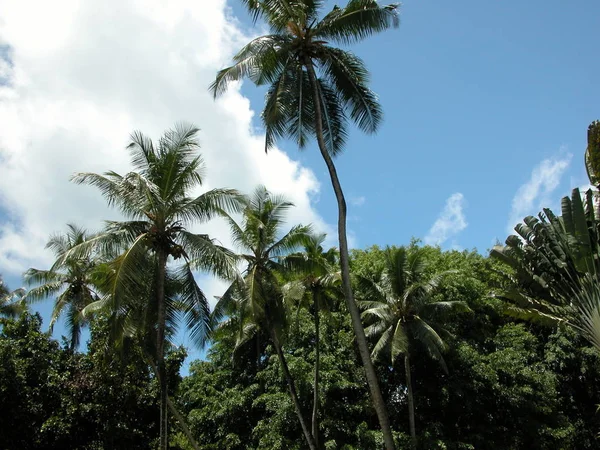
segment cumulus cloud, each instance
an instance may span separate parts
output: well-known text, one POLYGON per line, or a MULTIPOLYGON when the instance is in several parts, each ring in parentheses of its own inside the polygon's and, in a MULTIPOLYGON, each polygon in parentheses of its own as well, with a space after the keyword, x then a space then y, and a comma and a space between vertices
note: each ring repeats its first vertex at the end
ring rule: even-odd
MULTIPOLYGON (((464 212, 466 202, 462 193, 453 193, 447 200, 443 209, 425 237, 424 242, 428 245, 441 245, 450 238, 455 236, 468 226, 464 212)), ((456 244, 453 244, 457 249, 456 244)))
MULTIPOLYGON (((297 205, 289 216, 289 223, 313 223, 318 230, 331 231, 311 205, 311 198, 318 193, 320 187, 314 173, 278 149, 264 154, 264 137, 252 130, 253 111, 237 85, 215 103, 207 89, 217 71, 230 61, 232 55, 248 38, 228 10, 225 0, 176 0, 169 2, 154 0, 108 0, 101 2, 66 0, 51 3, 25 0, 0 1, 0 49, 0 148, 0 271, 14 276, 30 266, 46 267, 52 256, 43 248, 50 233, 62 230, 66 222, 74 222, 92 229, 100 228, 102 219, 117 217, 117 213, 106 208, 104 201, 93 188, 74 185, 68 181, 72 173, 82 171, 103 172, 111 169, 123 174, 130 170, 129 157, 125 149, 130 131, 139 130, 156 139, 177 121, 192 122, 201 128, 200 141, 207 168, 204 189, 227 186, 249 192, 260 182, 272 191, 284 194, 297 205)), ((200 227, 226 245, 230 244, 227 226, 217 222, 200 227)), ((219 294, 220 285, 206 280, 208 297, 219 294)))
POLYGON ((559 185, 563 175, 568 168, 572 158, 572 154, 568 153, 562 153, 561 155, 545 159, 532 170, 530 178, 527 182, 520 186, 513 198, 511 211, 507 225, 507 233, 513 233, 514 226, 522 220, 526 216, 538 213, 542 207, 548 207, 553 200, 550 196, 556 189, 559 185))

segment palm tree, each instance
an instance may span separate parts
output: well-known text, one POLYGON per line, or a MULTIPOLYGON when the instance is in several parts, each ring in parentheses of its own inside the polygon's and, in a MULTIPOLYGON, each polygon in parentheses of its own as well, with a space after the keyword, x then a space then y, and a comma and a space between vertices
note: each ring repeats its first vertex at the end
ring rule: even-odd
POLYGON ((290 372, 282 347, 288 322, 280 282, 281 274, 286 271, 285 257, 307 240, 311 228, 299 225, 293 227, 281 237, 280 231, 286 212, 294 205, 281 196, 271 195, 264 186, 259 186, 251 197, 247 198, 241 226, 233 218, 227 217, 231 230, 233 241, 244 252, 239 256, 247 265, 243 275, 243 281, 232 284, 218 302, 213 313, 216 321, 235 312, 238 314, 239 331, 238 346, 262 329, 267 332, 276 352, 302 429, 306 440, 311 449, 316 449, 315 441, 304 416, 293 377, 290 372))
POLYGON ((357 276, 357 283, 365 298, 358 303, 364 311, 363 316, 368 326, 366 330, 367 336, 374 338, 376 342, 373 348, 372 355, 375 360, 385 355, 390 357, 393 367, 399 355, 404 355, 404 361, 408 402, 410 431, 414 446, 416 439, 414 400, 411 376, 410 356, 412 351, 412 342, 419 341, 431 357, 439 362, 443 370, 447 373, 447 367, 442 355, 447 346, 431 321, 426 320, 434 314, 450 310, 468 310, 467 304, 459 301, 436 301, 433 295, 438 287, 443 277, 451 272, 446 271, 427 277, 426 272, 425 256, 423 250, 415 248, 407 249, 403 247, 385 249, 385 267, 373 277, 357 276))
POLYGON ((289 255, 285 262, 295 273, 296 278, 299 270, 299 278, 284 285, 284 299, 298 308, 304 307, 309 309, 312 303, 315 331, 315 359, 313 389, 312 433, 317 449, 319 446, 319 424, 318 420, 319 404, 320 350, 320 312, 330 310, 332 305, 339 297, 340 291, 339 287, 340 277, 338 267, 338 250, 334 248, 325 251, 323 246, 326 236, 325 234, 310 234, 304 245, 303 252, 289 255))
POLYGON ((24 273, 26 284, 37 286, 29 290, 25 296, 26 301, 39 301, 55 296, 55 302, 50 321, 50 331, 62 314, 66 312, 66 325, 70 338, 70 345, 72 349, 78 348, 82 327, 89 325, 89 318, 82 317, 81 313, 86 306, 99 299, 95 282, 95 275, 98 265, 98 261, 94 252, 90 249, 77 255, 64 256, 76 247, 88 242, 92 237, 85 229, 72 224, 68 224, 66 233, 53 235, 46 244, 46 248, 54 253, 56 260, 50 269, 46 270, 31 268, 24 273))
MULTIPOLYGON (((168 444, 167 400, 167 375, 165 365, 165 337, 174 330, 180 317, 195 341, 202 344, 210 324, 210 314, 207 300, 194 278, 193 270, 203 270, 228 279, 236 275, 235 261, 231 252, 216 244, 207 235, 192 233, 187 227, 209 220, 224 210, 235 210, 237 203, 238 192, 230 189, 214 189, 196 197, 190 196, 190 192, 202 184, 204 164, 198 153, 197 134, 199 130, 193 126, 180 124, 164 133, 156 144, 139 132, 134 132, 128 146, 134 171, 123 176, 111 171, 103 174, 82 173, 72 176, 77 184, 88 184, 98 188, 111 206, 117 206, 128 220, 120 222, 108 222, 105 231, 89 243, 111 254, 121 252, 109 265, 109 275, 105 281, 107 295, 87 308, 85 312, 106 308, 125 331, 135 330, 140 321, 145 322, 143 332, 153 332, 160 393, 160 449, 166 449, 168 444)), ((74 254, 85 250, 88 246, 80 246, 74 254)))
POLYGON ((23 301, 23 297, 26 291, 22 288, 11 291, 5 284, 1 276, 0 277, 0 317, 7 317, 12 318, 24 311, 25 305, 23 301))
POLYGON ((220 71, 210 88, 215 96, 224 92, 231 81, 249 78, 257 85, 269 85, 262 117, 266 132, 266 149, 271 148, 279 137, 291 137, 302 149, 311 137, 315 137, 329 173, 338 205, 338 230, 342 284, 370 391, 383 433, 386 448, 393 449, 394 444, 386 408, 371 359, 358 308, 354 300, 350 278, 348 246, 346 232, 347 206, 333 159, 342 151, 347 135, 348 119, 357 124, 360 129, 368 133, 374 133, 381 121, 382 113, 375 94, 368 88, 369 74, 362 60, 345 50, 329 45, 329 43, 352 44, 399 24, 396 4, 381 6, 374 0, 351 0, 344 8, 336 7, 319 20, 323 0, 242 0, 255 19, 265 18, 273 33, 254 39, 233 57, 235 64, 220 71))

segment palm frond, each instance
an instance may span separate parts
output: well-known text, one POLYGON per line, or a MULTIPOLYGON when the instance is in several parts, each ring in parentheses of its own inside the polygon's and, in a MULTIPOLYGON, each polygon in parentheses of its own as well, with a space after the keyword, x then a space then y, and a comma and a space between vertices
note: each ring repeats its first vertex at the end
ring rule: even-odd
POLYGON ((324 47, 323 55, 319 60, 324 72, 341 99, 350 108, 350 117, 362 131, 374 134, 382 120, 383 114, 376 94, 367 87, 369 79, 369 73, 361 59, 351 53, 340 49, 329 47, 324 47))
POLYGON ((336 7, 328 14, 323 19, 315 28, 315 36, 326 40, 330 40, 344 44, 353 44, 373 35, 391 28, 397 28, 399 24, 398 7, 398 3, 380 6, 376 0, 350 0, 345 8, 336 7))
POLYGON ((11 291, 5 286, 1 278, 0 279, 0 316, 3 317, 14 318, 23 312, 27 309, 27 305, 24 299, 25 289, 21 288, 11 291))
POLYGON ((225 247, 215 244, 213 240, 206 235, 195 234, 184 230, 179 233, 178 239, 189 258, 189 264, 196 270, 201 270, 225 279, 232 280, 240 276, 237 267, 238 259, 236 255, 225 247))
POLYGON ((215 80, 209 88, 215 98, 225 92, 229 84, 234 81, 239 81, 245 78, 251 79, 255 84, 259 85, 270 82, 271 83, 278 78, 281 72, 284 68, 289 57, 289 49, 290 39, 282 35, 267 35, 255 39, 248 44, 237 54, 234 57, 235 64, 219 71, 215 80))
POLYGON ((65 289, 65 282, 61 280, 57 281, 49 282, 37 287, 29 289, 24 297, 24 301, 28 303, 33 303, 41 301, 58 294, 65 289))
POLYGON ((395 362, 398 355, 408 352, 408 337, 405 330, 402 322, 398 321, 395 326, 394 334, 392 339, 391 346, 391 355, 392 365, 395 362))
POLYGON ((191 340, 200 348, 204 347, 212 327, 210 310, 208 302, 204 294, 196 282, 190 266, 186 264, 181 266, 177 274, 180 285, 178 290, 179 292, 179 299, 183 308, 182 312, 186 327, 189 331, 191 340))
POLYGON ((181 204, 177 204, 177 208, 169 212, 169 216, 172 216, 176 220, 180 219, 187 223, 202 223, 210 220, 213 218, 223 216, 224 212, 231 213, 240 211, 243 207, 243 199, 238 191, 234 189, 229 189, 217 188, 208 191, 201 195, 193 199, 188 200, 181 204))
POLYGON ((288 254, 301 247, 305 244, 309 236, 312 231, 310 226, 296 225, 282 237, 268 248, 265 253, 272 257, 279 257, 288 254))
POLYGON ((42 284, 52 283, 63 282, 67 281, 67 275, 62 273, 51 270, 42 270, 33 268, 29 268, 24 274, 24 280, 27 285, 42 284))
POLYGON ((122 176, 114 172, 107 172, 103 175, 92 173, 76 173, 70 179, 77 184, 85 184, 96 187, 107 201, 108 206, 116 206, 126 215, 133 218, 142 218, 145 204, 141 199, 145 200, 151 193, 157 194, 156 189, 146 183, 139 183, 131 176, 122 176), (137 194, 145 188, 147 195, 141 196, 137 194))
POLYGON ((437 360, 440 364, 445 373, 449 372, 442 354, 446 350, 447 345, 439 335, 430 325, 420 318, 417 318, 411 322, 410 327, 411 330, 416 339, 420 341, 433 359, 437 360))
POLYGON ((388 350, 392 341, 393 335, 393 327, 386 327, 384 332, 380 334, 373 330, 369 330, 369 335, 380 335, 372 351, 372 356, 374 360, 379 360, 382 354, 388 350))

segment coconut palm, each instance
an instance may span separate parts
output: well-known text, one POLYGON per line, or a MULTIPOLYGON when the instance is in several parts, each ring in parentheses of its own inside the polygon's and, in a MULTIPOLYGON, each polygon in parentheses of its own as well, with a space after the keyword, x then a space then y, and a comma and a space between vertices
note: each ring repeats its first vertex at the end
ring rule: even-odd
MULTIPOLYGON (((128 146, 134 171, 122 176, 112 171, 102 174, 82 173, 72 176, 77 184, 88 184, 98 188, 111 206, 117 206, 128 221, 108 222, 105 231, 89 243, 109 254, 120 253, 108 266, 109 275, 105 281, 107 295, 87 308, 84 313, 106 308, 125 331, 133 331, 143 321, 143 332, 153 334, 160 393, 160 449, 167 449, 167 375, 165 365, 165 342, 170 332, 174 331, 180 317, 192 339, 199 343, 203 342, 210 323, 208 302, 194 277, 193 270, 202 270, 227 278, 235 277, 235 261, 231 252, 218 245, 207 235, 194 233, 189 230, 190 226, 205 222, 227 209, 236 209, 238 193, 230 189, 212 189, 198 196, 190 196, 191 192, 202 184, 204 165, 196 138, 199 129, 189 125, 180 124, 164 133, 156 144, 139 132, 134 132, 128 146)), ((80 246, 70 254, 79 254, 89 246, 80 246)))
POLYGON ((403 247, 393 248, 385 249, 385 266, 372 277, 357 276, 357 281, 359 288, 363 294, 363 299, 358 303, 364 311, 363 316, 367 324, 366 335, 375 340, 372 355, 375 360, 385 356, 391 359, 392 366, 396 363, 398 356, 403 355, 405 371, 408 400, 410 433, 414 443, 416 439, 413 390, 411 376, 410 358, 415 340, 420 342, 431 357, 439 362, 443 370, 447 373, 447 367, 442 354, 448 347, 440 335, 440 328, 426 318, 450 310, 468 310, 467 304, 459 301, 436 301, 434 294, 442 279, 449 271, 439 273, 427 277, 424 250, 415 248, 407 249, 403 247))
POLYGON ((281 275, 289 267, 285 262, 285 257, 303 244, 307 239, 311 228, 299 225, 293 227, 285 234, 281 235, 281 230, 286 212, 294 205, 283 197, 270 194, 264 186, 259 186, 251 197, 246 199, 242 223, 238 224, 233 218, 227 217, 234 243, 243 251, 239 256, 247 265, 243 273, 243 280, 232 284, 218 302, 213 313, 216 321, 235 313, 239 329, 238 345, 242 344, 262 329, 267 333, 277 355, 302 429, 306 440, 311 449, 316 449, 315 442, 302 409, 294 380, 289 370, 283 349, 283 344, 288 323, 281 286, 281 275))
POLYGON ((95 282, 95 275, 98 265, 98 260, 95 253, 88 246, 87 251, 65 257, 71 250, 87 242, 93 237, 85 229, 72 224, 68 224, 66 233, 53 235, 46 244, 46 248, 51 250, 56 258, 55 262, 50 269, 46 270, 31 268, 26 271, 24 276, 27 284, 36 286, 29 290, 25 296, 26 301, 33 302, 55 297, 55 302, 50 321, 50 331, 61 315, 66 314, 66 320, 65 324, 70 338, 70 345, 72 349, 77 348, 80 341, 81 329, 89 324, 89 318, 82 317, 81 313, 86 306, 99 299, 95 282))
POLYGON ((0 317, 6 317, 13 318, 25 310, 25 304, 23 301, 23 297, 26 291, 22 288, 11 291, 4 282, 0 275, 0 317))
POLYGON ((284 299, 298 310, 303 307, 309 310, 312 306, 315 330, 315 357, 313 390, 312 433, 315 441, 315 445, 319 448, 319 424, 318 420, 319 404, 320 356, 320 311, 329 311, 340 296, 341 292, 337 249, 331 248, 325 251, 323 246, 326 236, 325 234, 310 234, 304 245, 303 252, 289 255, 285 262, 294 272, 294 280, 284 285, 284 299))
POLYGON ((381 123, 382 113, 376 96, 368 87, 369 73, 362 60, 350 52, 336 47, 330 44, 351 44, 398 25, 397 4, 381 6, 374 0, 352 0, 344 7, 336 7, 325 16, 320 15, 324 2, 320 0, 241 0, 255 19, 264 18, 271 29, 271 34, 255 38, 234 56, 234 65, 220 71, 211 87, 215 97, 225 91, 230 82, 248 78, 258 85, 269 85, 262 117, 266 132, 266 149, 272 148, 278 138, 291 137, 301 149, 314 137, 328 169, 338 206, 338 232, 342 283, 358 346, 373 400, 384 435, 385 447, 392 450, 394 444, 387 412, 370 356, 358 309, 354 300, 350 277, 346 224, 347 206, 334 162, 333 157, 341 153, 346 140, 348 122, 352 120, 361 130, 373 134, 381 123))

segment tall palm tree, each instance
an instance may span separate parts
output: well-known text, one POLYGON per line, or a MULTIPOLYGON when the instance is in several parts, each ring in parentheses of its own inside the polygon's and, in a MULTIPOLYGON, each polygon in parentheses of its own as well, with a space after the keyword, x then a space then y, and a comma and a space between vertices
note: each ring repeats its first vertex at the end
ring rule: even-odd
POLYGON ((95 282, 95 276, 98 265, 97 255, 89 248, 84 252, 66 257, 64 256, 73 249, 87 242, 93 237, 85 229, 72 224, 68 224, 66 233, 53 235, 45 246, 54 253, 56 260, 50 269, 46 270, 31 268, 24 273, 26 284, 37 286, 29 290, 25 296, 26 301, 39 301, 55 296, 55 302, 51 317, 50 326, 51 331, 56 322, 62 314, 66 312, 66 326, 69 333, 71 349, 78 348, 82 327, 89 325, 89 318, 82 317, 81 313, 86 306, 99 299, 95 282))
POLYGON ((6 317, 13 318, 25 310, 25 304, 23 301, 23 297, 26 291, 22 288, 11 291, 4 282, 0 275, 0 317, 6 317))
POLYGON ((284 285, 284 299, 297 308, 305 307, 309 309, 312 304, 315 330, 315 357, 313 389, 312 432, 317 448, 319 447, 319 423, 318 419, 319 407, 320 353, 320 312, 330 310, 332 304, 338 299, 341 292, 339 288, 340 278, 337 249, 333 248, 324 251, 323 244, 327 235, 314 233, 309 235, 304 245, 303 252, 289 255, 285 262, 292 270, 296 279, 284 285))
POLYGON ((255 19, 264 18, 272 30, 271 34, 254 39, 233 57, 235 64, 220 71, 210 89, 216 96, 224 92, 231 81, 249 78, 257 85, 269 84, 262 116, 266 131, 266 149, 271 148, 279 137, 292 137, 302 149, 311 137, 315 137, 329 173, 338 205, 338 230, 342 283, 359 350, 375 407, 384 436, 386 448, 393 449, 394 444, 386 408, 371 359, 358 308, 354 300, 350 277, 346 226, 347 206, 339 178, 332 158, 342 152, 347 135, 348 118, 366 133, 375 133, 383 117, 376 96, 368 87, 369 73, 362 60, 350 52, 330 45, 330 42, 343 45, 355 43, 399 24, 396 4, 381 6, 374 0, 352 0, 343 8, 335 6, 332 11, 320 18, 323 0, 241 0, 255 19))
MULTIPOLYGON (((216 244, 206 235, 191 232, 188 227, 205 222, 225 210, 235 210, 238 196, 236 191, 229 189, 213 189, 199 196, 190 196, 191 191, 202 184, 204 165, 196 138, 199 130, 194 126, 179 124, 163 134, 156 144, 139 132, 133 132, 128 148, 134 170, 123 176, 111 171, 103 174, 81 173, 73 176, 73 181, 98 187, 110 206, 117 206, 128 221, 108 222, 105 231, 89 243, 107 252, 120 255, 109 264, 108 294, 86 310, 108 309, 125 330, 134 328, 140 320, 146 321, 145 330, 153 331, 158 378, 160 386, 160 449, 166 449, 168 444, 167 400, 167 376, 165 364, 165 337, 177 326, 178 318, 182 319, 192 338, 201 344, 211 323, 208 302, 194 278, 193 269, 203 270, 228 279, 236 275, 235 260, 231 252, 216 244)), ((80 246, 72 254, 83 252, 87 246, 80 246)))
POLYGON ((243 274, 243 280, 232 284, 218 302, 213 313, 216 321, 236 311, 239 316, 240 334, 238 340, 239 344, 261 329, 267 332, 276 352, 302 429, 306 440, 311 449, 316 449, 314 439, 302 409, 294 380, 289 370, 282 346, 288 322, 280 283, 281 273, 286 272, 285 256, 301 246, 307 239, 311 228, 299 225, 293 227, 285 234, 281 236, 281 229, 286 212, 294 205, 283 197, 270 194, 264 186, 259 186, 251 197, 247 198, 241 226, 233 218, 227 217, 231 230, 233 240, 243 253, 239 255, 247 265, 243 274))
POLYGON ((385 266, 373 277, 358 276, 357 281, 364 298, 358 303, 364 311, 362 316, 369 325, 366 329, 367 336, 374 338, 375 342, 372 353, 374 359, 378 359, 385 355, 390 357, 393 366, 399 356, 404 354, 404 361, 408 401, 410 431, 414 446, 416 438, 413 389, 412 385, 410 360, 412 342, 419 341, 424 347, 432 358, 439 362, 443 370, 447 373, 447 367, 442 354, 447 346, 435 327, 434 322, 428 322, 427 318, 434 314, 450 310, 468 310, 467 304, 459 301, 436 301, 433 295, 442 279, 449 271, 438 273, 430 277, 426 277, 426 265, 423 250, 414 248, 407 249, 403 247, 393 248, 385 249, 385 266))

